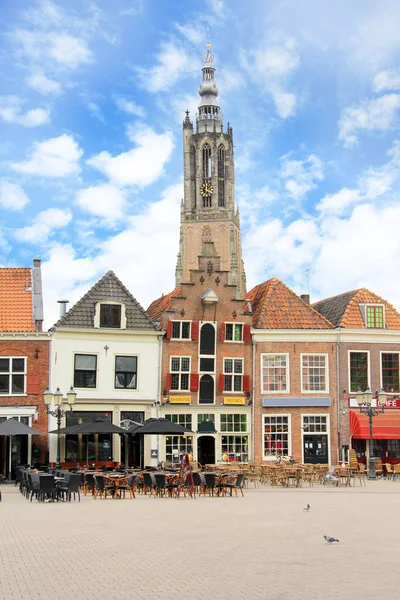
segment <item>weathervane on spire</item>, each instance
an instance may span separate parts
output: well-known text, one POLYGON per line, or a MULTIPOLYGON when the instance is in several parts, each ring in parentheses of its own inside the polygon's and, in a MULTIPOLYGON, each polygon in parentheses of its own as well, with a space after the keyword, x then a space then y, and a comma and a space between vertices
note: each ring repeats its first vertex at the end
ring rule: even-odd
MULTIPOLYGON (((214 61, 214 55, 211 53, 210 48, 210 42, 208 41, 206 45, 207 50, 203 55, 203 62, 207 65, 212 64, 214 61)), ((207 29, 207 38, 210 40, 210 33, 208 26, 207 29)))

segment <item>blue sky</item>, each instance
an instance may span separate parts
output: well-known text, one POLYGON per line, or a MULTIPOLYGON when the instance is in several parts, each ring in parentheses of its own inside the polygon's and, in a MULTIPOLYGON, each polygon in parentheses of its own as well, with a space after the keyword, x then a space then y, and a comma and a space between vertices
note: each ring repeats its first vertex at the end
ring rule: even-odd
POLYGON ((184 0, 18 0, 3 0, 0 6, 1 23, 0 156, 0 264, 4 266, 29 266, 35 257, 42 259, 47 327, 57 319, 57 299, 66 296, 73 305, 106 271, 113 269, 144 307, 158 296, 173 289, 179 230, 179 206, 182 195, 182 123, 185 109, 196 110, 201 72, 201 55, 210 36, 225 126, 230 121, 234 134, 236 169, 236 201, 241 211, 243 250, 249 288, 277 275, 298 293, 308 292, 306 269, 310 269, 310 288, 312 301, 365 285, 400 308, 400 287, 397 275, 400 252, 400 205, 398 201, 400 170, 399 118, 400 106, 400 5, 396 0, 379 3, 374 0, 247 0, 206 0, 199 2, 184 0))

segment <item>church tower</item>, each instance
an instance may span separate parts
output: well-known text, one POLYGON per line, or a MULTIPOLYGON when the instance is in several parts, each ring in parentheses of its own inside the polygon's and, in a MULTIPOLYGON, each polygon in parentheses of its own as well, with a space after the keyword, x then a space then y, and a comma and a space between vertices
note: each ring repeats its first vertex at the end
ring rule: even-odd
POLYGON ((190 281, 189 270, 198 268, 198 256, 204 255, 205 250, 212 243, 220 260, 220 269, 229 271, 229 283, 237 286, 238 297, 246 291, 246 279, 242 257, 239 210, 235 208, 234 191, 234 157, 232 128, 228 125, 224 133, 222 115, 218 101, 218 91, 215 79, 214 57, 210 50, 210 44, 207 44, 207 50, 203 56, 202 81, 199 89, 200 101, 196 118, 196 131, 187 110, 183 125, 184 173, 184 197, 181 206, 180 244, 176 270, 176 286, 190 281))

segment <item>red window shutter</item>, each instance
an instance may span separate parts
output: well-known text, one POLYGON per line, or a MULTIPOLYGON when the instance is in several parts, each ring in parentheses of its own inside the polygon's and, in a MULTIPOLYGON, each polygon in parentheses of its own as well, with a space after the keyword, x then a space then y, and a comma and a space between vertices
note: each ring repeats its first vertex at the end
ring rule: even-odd
POLYGON ((166 382, 166 388, 168 391, 171 390, 171 382, 172 378, 171 377, 171 373, 167 373, 166 382))
POLYGON ((243 375, 243 392, 250 392, 250 376, 248 375, 243 375))
POLYGON ((172 321, 168 321, 167 328, 166 338, 169 339, 171 339, 172 335, 172 321))
POLYGON ((247 324, 245 324, 243 330, 243 341, 246 342, 250 342, 251 340, 251 326, 247 324))
POLYGON ((39 376, 37 375, 27 375, 27 393, 30 394, 39 394, 39 376))
POLYGON ((199 388, 199 375, 197 374, 191 374, 190 377, 190 391, 197 392, 199 388))
POLYGON ((225 323, 222 323, 221 326, 221 341, 225 341, 226 334, 226 330, 225 323))
POLYGON ((224 376, 225 375, 221 374, 219 376, 219 391, 222 392, 224 391, 224 387, 225 381, 224 376))
POLYGON ((194 341, 198 340, 199 332, 199 324, 197 321, 193 321, 191 325, 191 339, 194 341))

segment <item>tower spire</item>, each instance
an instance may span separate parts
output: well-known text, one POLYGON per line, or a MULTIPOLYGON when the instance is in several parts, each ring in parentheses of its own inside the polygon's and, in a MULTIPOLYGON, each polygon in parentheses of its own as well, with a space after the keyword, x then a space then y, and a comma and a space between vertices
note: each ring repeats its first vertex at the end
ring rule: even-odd
POLYGON ((213 65, 215 58, 210 49, 210 41, 206 46, 206 51, 203 55, 202 81, 199 89, 200 101, 198 109, 197 123, 198 127, 198 133, 216 131, 221 131, 223 122, 218 100, 218 90, 215 78, 215 68, 213 65))

